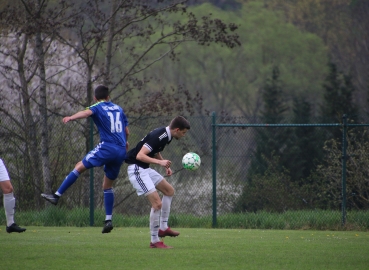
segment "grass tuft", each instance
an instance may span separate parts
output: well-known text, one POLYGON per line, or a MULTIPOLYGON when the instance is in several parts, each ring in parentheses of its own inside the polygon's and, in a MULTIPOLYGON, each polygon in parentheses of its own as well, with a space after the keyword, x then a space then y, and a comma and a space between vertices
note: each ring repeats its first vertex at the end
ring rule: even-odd
MULTIPOLYGON (((243 229, 265 229, 288 230, 304 230, 308 229, 317 230, 344 230, 367 231, 369 228, 369 211, 351 211, 347 213, 346 224, 342 227, 342 217, 340 211, 322 210, 306 210, 304 211, 288 211, 281 213, 274 213, 263 211, 255 212, 222 214, 217 216, 217 222, 215 227, 220 228, 234 229, 238 228, 243 229)), ((23 225, 44 226, 66 226, 83 227, 90 226, 90 212, 88 208, 78 208, 68 209, 61 207, 50 206, 41 211, 25 211, 16 213, 16 222, 23 225)), ((187 214, 181 214, 171 213, 169 221, 170 226, 174 227, 193 228, 213 228, 213 220, 212 216, 198 216, 187 214)), ((113 216, 114 226, 121 227, 148 227, 149 223, 149 213, 140 216, 136 215, 124 215, 116 213, 113 216)), ((93 226, 102 226, 105 219, 105 212, 101 209, 94 210, 93 226)), ((5 224, 5 215, 0 215, 0 222, 5 224)))

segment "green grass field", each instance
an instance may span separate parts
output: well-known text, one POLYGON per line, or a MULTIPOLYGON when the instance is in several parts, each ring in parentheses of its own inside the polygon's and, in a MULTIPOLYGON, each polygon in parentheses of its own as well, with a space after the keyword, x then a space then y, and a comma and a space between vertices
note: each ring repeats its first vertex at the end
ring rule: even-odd
POLYGON ((176 238, 165 238, 165 243, 175 248, 167 250, 149 248, 150 237, 149 228, 117 227, 109 234, 102 234, 100 227, 27 227, 27 232, 20 234, 6 234, 5 227, 0 229, 0 248, 1 270, 18 269, 22 270, 43 269, 140 269, 264 269, 368 269, 369 261, 369 232, 341 231, 278 230, 224 229, 211 229, 177 228, 182 234, 176 238))

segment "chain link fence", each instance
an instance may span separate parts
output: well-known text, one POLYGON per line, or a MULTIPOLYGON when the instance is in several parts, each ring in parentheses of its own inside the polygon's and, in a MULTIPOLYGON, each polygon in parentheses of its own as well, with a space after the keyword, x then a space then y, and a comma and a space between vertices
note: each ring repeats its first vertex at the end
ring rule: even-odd
MULTIPOLYGON (((171 208, 170 225, 180 227, 202 227, 284 229, 354 229, 367 230, 369 226, 369 168, 369 140, 367 126, 347 126, 347 141, 342 140, 343 124, 308 126, 241 126, 252 121, 247 118, 198 116, 187 117, 191 124, 191 129, 183 139, 171 142, 162 153, 163 157, 172 161, 173 175, 165 178, 177 189, 171 208), (188 152, 197 152, 201 157, 202 165, 196 172, 182 169, 181 158, 188 152), (342 188, 348 191, 344 206, 342 188), (347 151, 347 157, 342 157, 343 143, 347 151), (346 179, 347 187, 342 186, 343 174, 346 179), (343 205, 345 210, 344 221, 342 215, 343 205), (218 123, 231 124, 223 127, 218 123)), ((102 190, 103 168, 95 168, 82 174, 73 186, 65 193, 57 206, 50 205, 41 198, 45 181, 49 181, 54 192, 74 166, 99 140, 97 130, 91 127, 90 119, 63 124, 60 117, 49 117, 48 122, 48 167, 51 179, 45 179, 45 153, 41 151, 41 141, 40 122, 24 123, 22 118, 16 119, 2 115, 0 124, 1 156, 8 169, 17 199, 16 221, 23 225, 56 226, 101 226, 105 216, 102 190)), ((150 206, 146 198, 137 196, 127 177, 127 165, 123 164, 114 188, 115 195, 114 226, 148 226, 150 206)), ((130 118, 130 146, 132 147, 153 128, 169 125, 171 117, 130 118)), ((1 214, 0 221, 5 225, 5 215, 1 214)), ((154 167, 164 175, 162 168, 154 167)))

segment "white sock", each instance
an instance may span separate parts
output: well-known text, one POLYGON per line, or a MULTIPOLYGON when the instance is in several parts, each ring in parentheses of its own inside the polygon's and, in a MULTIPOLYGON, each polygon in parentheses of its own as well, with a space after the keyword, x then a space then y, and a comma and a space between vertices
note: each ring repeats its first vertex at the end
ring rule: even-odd
POLYGON ((3 202, 5 210, 6 218, 7 222, 7 226, 11 226, 14 222, 15 204, 15 198, 13 192, 12 193, 4 194, 3 195, 3 202))
POLYGON ((167 196, 163 195, 162 201, 162 205, 160 221, 160 229, 162 230, 166 230, 168 227, 168 222, 170 211, 171 204, 173 196, 167 196))
POLYGON ((159 236, 158 238, 159 226, 160 210, 156 210, 152 208, 151 207, 150 218, 150 223, 151 241, 153 243, 155 243, 160 241, 159 236))

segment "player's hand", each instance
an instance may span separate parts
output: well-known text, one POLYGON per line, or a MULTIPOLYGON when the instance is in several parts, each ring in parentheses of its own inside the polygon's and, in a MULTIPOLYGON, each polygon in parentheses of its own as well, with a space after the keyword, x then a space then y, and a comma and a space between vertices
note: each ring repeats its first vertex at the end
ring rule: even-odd
POLYGON ((72 121, 71 117, 69 116, 63 118, 63 123, 68 123, 66 122, 72 121))
POLYGON ((171 161, 169 160, 159 160, 159 165, 165 167, 167 169, 169 169, 171 165, 171 161))
POLYGON ((166 170, 166 174, 167 176, 171 176, 173 173, 171 169, 172 168, 167 168, 166 170))

